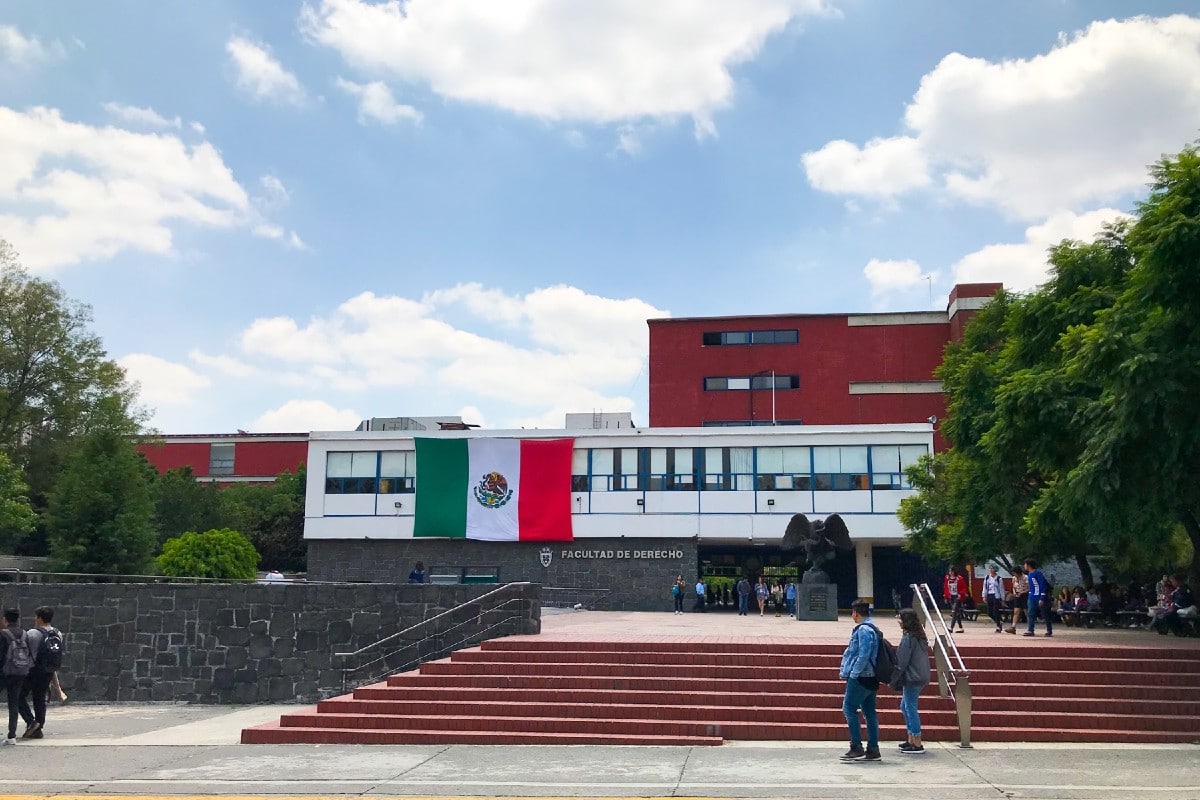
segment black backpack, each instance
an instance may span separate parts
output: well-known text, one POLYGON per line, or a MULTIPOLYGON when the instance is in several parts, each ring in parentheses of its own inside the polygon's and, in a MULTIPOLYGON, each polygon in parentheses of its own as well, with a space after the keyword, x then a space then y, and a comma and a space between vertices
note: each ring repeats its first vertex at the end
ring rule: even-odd
POLYGON ((32 666, 33 660, 30 654, 25 633, 21 632, 19 637, 7 628, 3 628, 0 633, 8 643, 5 659, 1 670, 4 676, 24 676, 28 674, 32 666))
POLYGON ((876 657, 875 672, 877 680, 883 685, 890 685, 896 677, 897 655, 895 647, 884 638, 883 634, 877 630, 878 641, 876 657))
POLYGON ((41 630, 42 638, 34 662, 34 669, 44 673, 51 673, 56 672, 61 668, 64 648, 62 633, 52 626, 41 630))

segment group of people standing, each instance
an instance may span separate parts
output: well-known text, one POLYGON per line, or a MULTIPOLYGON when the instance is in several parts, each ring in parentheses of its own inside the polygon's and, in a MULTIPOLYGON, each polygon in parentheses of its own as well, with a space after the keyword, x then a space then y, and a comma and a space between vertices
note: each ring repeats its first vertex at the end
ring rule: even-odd
POLYGON ((36 610, 33 628, 26 631, 20 626, 20 612, 13 607, 4 611, 4 626, 0 631, 0 667, 7 699, 8 721, 6 736, 0 742, 0 746, 17 744, 17 721, 19 716, 27 724, 21 739, 41 739, 46 722, 46 710, 49 693, 53 690, 58 700, 65 701, 66 697, 58 683, 57 672, 61 665, 63 646, 62 634, 52 625, 54 609, 43 606, 36 610))

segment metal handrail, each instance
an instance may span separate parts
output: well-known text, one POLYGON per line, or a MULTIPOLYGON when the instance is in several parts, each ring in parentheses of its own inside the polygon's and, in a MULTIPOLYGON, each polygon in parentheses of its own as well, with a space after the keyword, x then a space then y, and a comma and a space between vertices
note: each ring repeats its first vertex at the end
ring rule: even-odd
POLYGON ((921 614, 924 622, 934 633, 933 644, 940 696, 951 698, 954 702, 959 726, 960 748, 970 748, 972 705, 972 696, 969 678, 969 671, 937 605, 935 598, 927 583, 909 585, 914 591, 913 608, 921 614))
POLYGON ((465 646, 473 646, 491 637, 485 635, 525 617, 528 603, 533 602, 522 596, 510 597, 488 606, 487 602, 512 591, 514 587, 529 586, 526 582, 507 584, 351 652, 334 652, 333 657, 344 660, 359 659, 357 665, 341 667, 343 692, 349 687, 351 674, 381 664, 385 665, 383 670, 369 674, 364 680, 373 681, 387 674, 406 671, 425 662, 438 659, 465 646), (515 608, 512 612, 484 627, 475 627, 471 633, 456 640, 450 638, 470 622, 478 626, 484 615, 515 608), (437 630, 438 624, 471 606, 477 606, 477 612, 445 629, 437 630), (418 649, 415 657, 397 661, 395 656, 413 648, 418 649), (385 652, 380 652, 391 643, 402 638, 406 640, 404 644, 385 652), (364 663, 360 657, 374 652, 379 653, 364 663), (431 646, 432 640, 439 643, 431 646))

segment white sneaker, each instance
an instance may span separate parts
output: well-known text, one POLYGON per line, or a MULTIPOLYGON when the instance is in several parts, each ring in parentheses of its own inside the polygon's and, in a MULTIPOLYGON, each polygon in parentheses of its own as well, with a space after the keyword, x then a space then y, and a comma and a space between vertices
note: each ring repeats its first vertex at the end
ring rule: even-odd
POLYGON ((0 746, 9 745, 16 745, 17 741, 15 737, 3 738, 5 739, 0 740, 0 746))

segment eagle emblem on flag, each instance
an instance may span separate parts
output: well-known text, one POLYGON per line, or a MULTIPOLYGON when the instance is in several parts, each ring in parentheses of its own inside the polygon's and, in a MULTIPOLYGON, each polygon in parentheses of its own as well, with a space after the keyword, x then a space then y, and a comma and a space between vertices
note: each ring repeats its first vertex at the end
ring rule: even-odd
POLYGON ((514 493, 509 487, 507 479, 504 475, 496 471, 491 471, 483 476, 473 490, 473 494, 478 503, 485 508, 493 509, 502 507, 511 499, 514 493))

